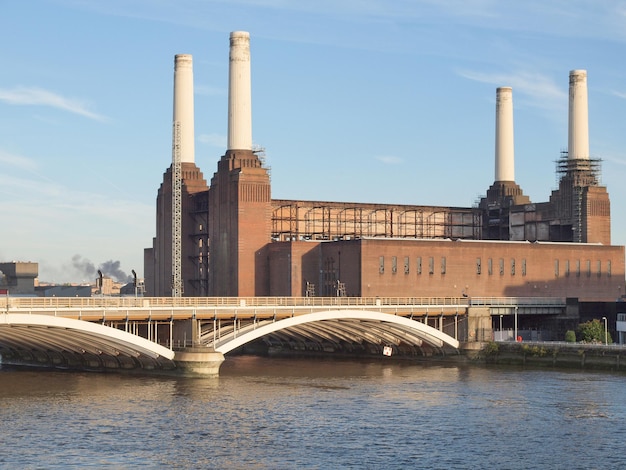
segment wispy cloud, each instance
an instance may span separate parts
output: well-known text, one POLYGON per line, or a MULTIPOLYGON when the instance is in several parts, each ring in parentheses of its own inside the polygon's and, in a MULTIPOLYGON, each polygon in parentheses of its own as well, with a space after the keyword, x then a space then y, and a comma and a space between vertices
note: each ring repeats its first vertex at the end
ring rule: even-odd
POLYGON ((0 100, 13 105, 24 105, 47 106, 84 116, 88 118, 100 121, 104 121, 108 118, 90 111, 85 103, 81 101, 64 97, 58 94, 36 87, 16 87, 12 89, 0 89, 0 100))
POLYGON ((36 179, 11 176, 0 174, 0 193, 5 195, 4 200, 9 202, 2 207, 1 214, 19 215, 23 219, 35 220, 42 218, 61 220, 68 218, 82 218, 86 220, 93 218, 99 221, 110 221, 110 223, 123 223, 134 226, 137 224, 138 214, 151 213, 152 207, 144 203, 127 198, 117 198, 103 193, 79 191, 64 185, 53 182, 48 182, 36 179), (42 212, 40 203, 42 196, 46 201, 46 210, 42 212))
POLYGON ((530 102, 533 106, 545 109, 549 109, 560 108, 567 105, 567 90, 559 85, 551 78, 543 74, 524 71, 508 73, 494 73, 490 74, 466 70, 456 72, 461 76, 468 79, 497 86, 509 86, 513 88, 513 92, 522 94, 530 98, 530 102))
POLYGON ((611 93, 615 96, 620 97, 618 98, 626 99, 626 92, 621 92, 613 90, 611 93))
MULTIPOLYGON (((254 25, 254 29, 259 35, 269 16, 283 15, 292 23, 301 24, 299 20, 313 16, 324 17, 347 23, 372 22, 400 25, 409 23, 433 21, 441 24, 452 23, 458 25, 486 27, 496 30, 535 31, 558 36, 610 37, 619 40, 626 39, 623 29, 623 20, 626 15, 626 9, 623 0, 605 0, 593 2, 586 0, 528 0, 521 2, 500 2, 492 0, 370 0, 300 0, 296 2, 287 0, 180 0, 174 3, 149 0, 110 0, 106 2, 95 2, 87 0, 55 0, 76 8, 88 9, 103 14, 182 24, 209 30, 225 31, 231 21, 254 25), (213 13, 217 10, 223 16, 221 22, 213 13)), ((265 34, 286 35, 290 28, 285 28, 280 32, 267 30, 265 34)))
POLYGON ((35 199, 39 197, 44 197, 48 203, 52 199, 66 194, 66 189, 53 182, 46 182, 39 179, 25 178, 18 176, 13 176, 0 174, 0 191, 10 197, 12 197, 17 194, 24 198, 35 199))
POLYGON ((404 161, 402 158, 395 156, 383 155, 385 156, 375 156, 375 159, 385 164, 394 165, 400 164, 404 161))
POLYGON ((198 141, 208 145, 225 149, 227 144, 227 140, 226 136, 214 133, 209 134, 202 134, 197 137, 198 141))
POLYGON ((0 151, 0 164, 4 167, 8 166, 13 167, 24 170, 28 170, 32 171, 37 169, 38 167, 37 163, 33 160, 26 157, 21 156, 7 153, 1 150, 0 151))
POLYGON ((603 157, 602 155, 602 160, 611 162, 619 165, 626 166, 626 156, 613 156, 609 155, 609 156, 604 155, 603 157))

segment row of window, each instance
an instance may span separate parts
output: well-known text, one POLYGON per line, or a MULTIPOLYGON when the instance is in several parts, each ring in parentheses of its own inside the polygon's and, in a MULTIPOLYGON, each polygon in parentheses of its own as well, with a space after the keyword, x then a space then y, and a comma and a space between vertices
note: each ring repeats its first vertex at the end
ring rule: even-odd
MULTIPOLYGON (((497 268, 500 275, 504 275, 507 268, 505 265, 505 261, 503 257, 498 259, 497 268)), ((489 275, 493 275, 494 271, 494 263, 492 258, 487 258, 487 271, 489 275)), ((511 257, 509 266, 511 275, 516 275, 516 260, 511 257)), ((482 274, 482 262, 481 258, 476 258, 476 274, 482 274)), ((521 275, 524 276, 526 275, 526 259, 522 259, 520 265, 521 263, 521 275)))
MULTIPOLYGON (((587 259, 581 267, 581 260, 575 260, 572 267, 569 260, 564 260, 563 266, 558 259, 554 261, 554 269, 555 277, 559 277, 561 267, 562 267, 564 276, 570 276, 572 270, 578 278, 581 274, 581 268, 588 278, 594 272, 599 278, 602 274, 602 263, 600 259, 595 262, 595 267, 592 267, 592 261, 587 259)), ((611 275, 611 260, 606 260, 606 274, 609 278, 611 275)))
MULTIPOLYGON (((391 272, 395 275, 398 271, 398 258, 394 255, 391 259, 391 272)), ((435 261, 434 257, 428 257, 428 274, 434 274, 435 270, 435 261)), ((379 273, 384 275, 385 269, 385 260, 384 256, 379 256, 379 273)), ((410 259, 407 255, 404 259, 404 274, 410 274, 410 259)), ((446 258, 442 256, 440 264, 440 270, 441 274, 446 274, 446 258)), ((422 257, 417 257, 417 262, 416 269, 418 274, 422 274, 422 257)))
MULTIPOLYGON (((557 258, 554 263, 554 271, 555 277, 560 277, 562 268, 564 276, 569 276, 573 272, 576 276, 580 276, 581 272, 585 272, 588 277, 592 275, 592 264, 591 260, 586 260, 583 265, 580 260, 575 260, 572 264, 569 260, 565 260, 562 264, 557 258)), ((517 266, 515 258, 511 258, 508 263, 502 258, 497 259, 495 264, 493 258, 488 258, 486 265, 488 275, 494 275, 494 269, 502 276, 508 270, 511 275, 516 275, 517 266)), ((436 269, 435 257, 427 257, 427 274, 434 274, 436 269)), ((391 260, 391 270, 392 274, 398 273, 398 257, 392 255, 391 260)), ((441 257, 438 267, 440 274, 446 274, 446 257, 441 257)), ((483 267, 482 260, 480 257, 476 259, 476 274, 480 275, 483 274, 483 267)), ((422 257, 416 257, 416 269, 418 275, 423 273, 422 257)), ((379 273, 384 275, 385 269, 385 256, 379 256, 379 273)), ((404 256, 404 274, 410 274, 410 257, 404 256)), ((519 269, 522 276, 526 276, 526 258, 521 259, 519 269)), ((602 262, 597 260, 595 266, 595 273, 600 277, 602 273, 602 262)), ((606 275, 611 277, 611 261, 607 259, 606 266, 606 275)))

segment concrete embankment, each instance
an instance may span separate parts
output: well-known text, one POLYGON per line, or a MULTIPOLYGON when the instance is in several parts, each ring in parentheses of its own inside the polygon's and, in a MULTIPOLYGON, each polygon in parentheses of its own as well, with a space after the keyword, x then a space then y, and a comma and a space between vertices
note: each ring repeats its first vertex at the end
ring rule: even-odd
POLYGON ((484 344, 480 350, 466 351, 468 358, 472 360, 488 364, 507 365, 523 365, 544 367, 567 368, 598 370, 626 371, 626 347, 573 343, 556 343, 546 342, 536 343, 490 342, 484 344))

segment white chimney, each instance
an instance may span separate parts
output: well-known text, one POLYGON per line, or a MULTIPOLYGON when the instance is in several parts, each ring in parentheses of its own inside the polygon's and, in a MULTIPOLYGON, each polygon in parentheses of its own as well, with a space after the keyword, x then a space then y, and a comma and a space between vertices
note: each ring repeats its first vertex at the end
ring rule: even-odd
POLYGON ((495 151, 495 181, 514 181, 514 143, 513 120, 512 87, 499 87, 496 91, 496 128, 495 151))
MULTIPOLYGON (((188 54, 177 54, 175 58, 174 87, 173 120, 174 124, 178 123, 180 131, 180 152, 181 162, 187 162, 194 163, 195 159, 194 128, 194 100, 192 56, 188 54)), ((176 140, 175 134, 172 141, 176 140)))
POLYGON ((251 109, 251 85, 250 62, 250 37, 248 32, 237 31, 230 34, 229 75, 228 120, 228 135, 227 150, 252 150, 251 109))
POLYGON ((589 159, 588 113, 587 78, 587 74, 586 70, 571 70, 569 77, 569 102, 568 159, 589 159))

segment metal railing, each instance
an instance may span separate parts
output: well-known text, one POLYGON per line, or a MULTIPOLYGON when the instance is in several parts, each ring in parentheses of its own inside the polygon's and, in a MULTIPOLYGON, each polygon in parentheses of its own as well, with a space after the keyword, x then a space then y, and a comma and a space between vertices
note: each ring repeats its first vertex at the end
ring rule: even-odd
POLYGON ((28 297, 6 297, 0 299, 0 314, 10 309, 54 309, 109 308, 113 309, 136 308, 152 308, 165 307, 169 308, 188 307, 299 307, 310 306, 315 307, 338 306, 348 307, 377 306, 443 306, 468 305, 468 299, 461 297, 177 297, 28 297))
POLYGON ((562 306, 566 306, 566 299, 558 297, 472 297, 469 302, 469 306, 488 306, 492 307, 499 306, 511 306, 509 307, 520 306, 547 307, 562 306))

